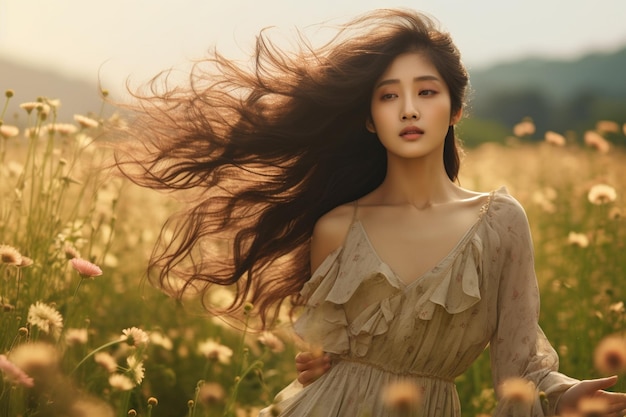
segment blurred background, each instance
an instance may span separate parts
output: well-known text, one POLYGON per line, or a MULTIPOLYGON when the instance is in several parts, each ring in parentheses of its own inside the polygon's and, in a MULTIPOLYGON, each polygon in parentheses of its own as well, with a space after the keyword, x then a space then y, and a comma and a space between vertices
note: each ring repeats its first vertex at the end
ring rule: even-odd
POLYGON ((599 118, 626 122, 626 25, 622 22, 626 12, 626 2, 619 0, 602 0, 594 2, 573 2, 566 0, 533 0, 502 2, 494 0, 459 1, 447 0, 389 1, 375 0, 345 1, 230 0, 185 0, 174 2, 166 0, 112 0, 105 2, 70 0, 0 0, 0 89, 15 89, 18 102, 32 100, 41 95, 62 98, 61 118, 69 118, 75 113, 99 109, 98 82, 118 99, 124 97, 127 80, 133 88, 140 86, 160 71, 174 68, 183 78, 192 60, 202 58, 213 46, 233 58, 244 57, 251 48, 256 34, 264 27, 275 26, 282 34, 324 22, 339 23, 369 9, 388 7, 412 7, 434 16, 453 36, 470 71, 473 90, 470 112, 471 120, 465 123, 464 138, 467 144, 498 139, 523 117, 531 117, 537 128, 537 136, 548 130, 575 135, 593 126, 599 118))

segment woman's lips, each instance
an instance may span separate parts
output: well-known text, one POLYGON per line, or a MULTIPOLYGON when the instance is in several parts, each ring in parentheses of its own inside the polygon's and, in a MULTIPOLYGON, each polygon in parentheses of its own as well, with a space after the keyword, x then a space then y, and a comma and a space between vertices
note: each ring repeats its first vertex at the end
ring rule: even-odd
POLYGON ((417 127, 413 126, 409 126, 401 130, 400 135, 402 138, 411 140, 420 138, 424 133, 425 132, 421 129, 417 127))

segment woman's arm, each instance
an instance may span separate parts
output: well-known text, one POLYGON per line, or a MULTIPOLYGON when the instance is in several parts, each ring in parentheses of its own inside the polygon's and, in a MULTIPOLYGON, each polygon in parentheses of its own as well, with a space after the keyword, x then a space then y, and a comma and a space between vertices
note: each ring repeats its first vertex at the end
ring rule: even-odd
MULTIPOLYGON (((558 372, 560 359, 538 324, 539 316, 539 291, 535 272, 533 244, 527 217, 521 205, 512 197, 506 196, 500 203, 499 209, 490 220, 500 239, 500 246, 497 255, 502 266, 498 276, 491 279, 498 279, 497 290, 497 325, 490 342, 491 365, 494 385, 498 392, 501 385, 506 381, 513 378, 523 378, 534 383, 538 391, 545 393, 547 397, 548 415, 552 415, 562 394, 579 381, 558 372)), ((547 404, 540 404, 537 396, 531 416, 543 416, 542 408, 547 404)), ((504 415, 506 406, 505 401, 499 397, 499 404, 494 416, 504 415)))
MULTIPOLYGON (((335 208, 320 218, 316 223, 311 240, 310 251, 311 274, 313 274, 330 253, 342 245, 344 242, 354 214, 354 207, 351 203, 335 208)), ((331 368, 331 360, 329 355, 322 352, 315 352, 305 351, 298 354, 295 359, 298 376, 298 380, 303 386, 307 386, 316 380, 331 368)))

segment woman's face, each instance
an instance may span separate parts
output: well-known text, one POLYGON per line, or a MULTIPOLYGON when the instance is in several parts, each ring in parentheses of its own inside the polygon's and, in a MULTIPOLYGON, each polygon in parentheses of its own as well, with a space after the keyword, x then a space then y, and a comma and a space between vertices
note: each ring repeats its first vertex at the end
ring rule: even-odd
POLYGON ((434 154, 441 158, 445 139, 449 126, 459 120, 461 112, 451 116, 451 102, 448 87, 435 67, 424 54, 417 52, 407 52, 396 57, 375 84, 371 102, 371 120, 366 121, 368 130, 375 133, 389 154, 408 159, 419 158, 434 154))

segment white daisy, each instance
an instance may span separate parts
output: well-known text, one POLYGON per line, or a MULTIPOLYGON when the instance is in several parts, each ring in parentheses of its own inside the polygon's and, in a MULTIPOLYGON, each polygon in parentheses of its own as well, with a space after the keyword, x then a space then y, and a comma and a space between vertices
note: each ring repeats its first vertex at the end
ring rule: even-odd
POLYGON ((118 366, 116 361, 114 357, 108 353, 104 352, 97 352, 94 356, 95 362, 104 368, 110 373, 116 372, 118 366))
POLYGON ((144 331, 136 327, 132 327, 123 330, 122 333, 123 333, 120 339, 127 342, 129 346, 143 347, 147 346, 149 342, 149 338, 148 334, 144 331))
POLYGON ((219 343, 212 339, 207 339, 206 341, 202 342, 198 345, 198 351, 204 356, 208 359, 216 359, 221 363, 226 364, 230 363, 231 358, 233 354, 232 349, 219 343))
POLYGON ((143 365, 143 361, 138 361, 134 356, 130 356, 126 359, 129 366, 130 376, 133 381, 138 385, 141 384, 145 375, 145 369, 143 365))
POLYGON ((29 307, 27 320, 29 324, 36 326, 46 333, 58 338, 63 328, 63 317, 56 309, 42 302, 37 302, 29 307))

